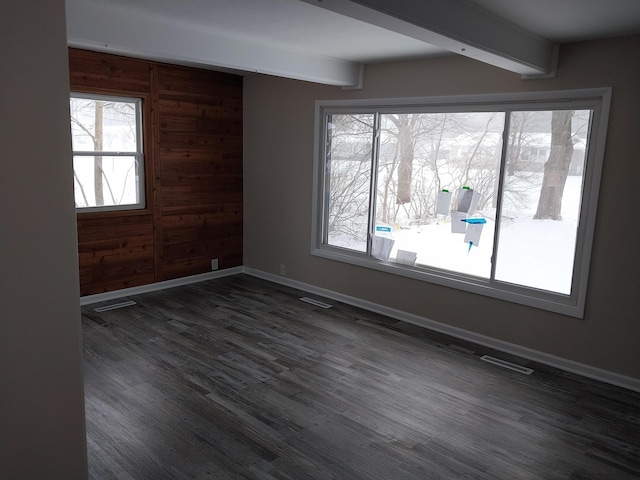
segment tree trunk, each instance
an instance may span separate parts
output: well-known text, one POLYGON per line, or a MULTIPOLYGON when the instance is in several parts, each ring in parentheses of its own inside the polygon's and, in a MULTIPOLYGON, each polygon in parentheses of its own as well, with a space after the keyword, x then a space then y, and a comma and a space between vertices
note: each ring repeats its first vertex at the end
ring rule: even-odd
POLYGON ((552 118, 551 146, 549 158, 545 164, 543 180, 537 209, 534 219, 544 219, 561 220, 561 210, 562 198, 573 152, 573 147, 571 131, 571 122, 574 111, 552 111, 552 118))
POLYGON ((400 205, 411 202, 411 185, 412 179, 413 157, 414 156, 412 131, 408 116, 399 115, 398 130, 399 163, 398 166, 398 187, 396 199, 396 204, 400 205))
POLYGON ((515 175, 517 163, 519 162, 521 153, 522 145, 522 139, 523 133, 521 129, 511 132, 509 140, 507 161, 507 175, 511 176, 515 175))

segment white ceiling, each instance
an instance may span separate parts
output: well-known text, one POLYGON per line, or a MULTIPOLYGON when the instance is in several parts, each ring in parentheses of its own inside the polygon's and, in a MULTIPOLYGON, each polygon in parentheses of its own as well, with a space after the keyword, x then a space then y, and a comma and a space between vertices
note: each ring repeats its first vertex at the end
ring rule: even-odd
POLYGON ((553 74, 555 46, 566 42, 640 34, 640 0, 195 0, 66 0, 68 40, 72 46, 215 69, 263 73, 335 85, 356 86, 362 82, 362 64, 457 54, 464 55, 524 75, 553 74))

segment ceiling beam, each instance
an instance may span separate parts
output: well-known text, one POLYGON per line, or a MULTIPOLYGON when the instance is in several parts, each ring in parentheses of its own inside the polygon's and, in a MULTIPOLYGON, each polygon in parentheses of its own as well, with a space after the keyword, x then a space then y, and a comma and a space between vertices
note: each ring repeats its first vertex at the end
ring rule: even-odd
POLYGON ((310 55, 274 46, 221 35, 205 29, 199 29, 180 22, 123 8, 109 7, 86 0, 67 0, 67 39, 69 46, 131 56, 135 57, 208 68, 213 68, 237 72, 253 72, 337 86, 352 87, 362 84, 362 64, 325 57, 310 55))
POLYGON ((555 74, 557 47, 554 43, 535 35, 508 22, 467 0, 300 0, 307 3, 432 44, 457 54, 465 56, 526 76, 547 76, 555 74))

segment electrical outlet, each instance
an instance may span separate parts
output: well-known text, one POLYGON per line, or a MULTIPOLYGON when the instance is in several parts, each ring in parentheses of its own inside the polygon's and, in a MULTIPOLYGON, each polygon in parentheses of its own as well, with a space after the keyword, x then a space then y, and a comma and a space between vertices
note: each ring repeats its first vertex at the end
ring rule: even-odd
POLYGON ((211 262, 211 270, 213 271, 218 270, 218 259, 212 259, 211 262))
POLYGON ((280 264, 279 270, 280 274, 280 275, 285 276, 286 274, 286 268, 285 264, 280 264))

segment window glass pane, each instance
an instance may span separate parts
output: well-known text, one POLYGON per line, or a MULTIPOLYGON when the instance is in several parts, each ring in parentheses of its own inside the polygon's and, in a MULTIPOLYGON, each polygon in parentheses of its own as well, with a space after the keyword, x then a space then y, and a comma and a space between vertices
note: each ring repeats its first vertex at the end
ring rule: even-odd
POLYGON ((498 280, 568 295, 571 291, 576 241, 579 220, 587 142, 591 110, 556 110, 552 111, 519 111, 511 114, 509 140, 504 178, 504 192, 495 276, 498 280))
POLYGON ((138 204, 140 200, 138 194, 139 189, 138 164, 134 156, 74 156, 74 182, 76 207, 80 208, 85 207, 110 206, 133 204, 138 204))
POLYGON ((132 206, 128 208, 139 208, 144 206, 142 170, 142 143, 139 137, 140 115, 140 100, 106 96, 86 96, 79 94, 70 98, 70 113, 72 140, 74 155, 74 187, 76 208, 95 208, 108 210, 118 206, 132 206))
POLYGON ((491 272, 491 260, 504 118, 504 113, 488 112, 469 113, 410 113, 382 115, 376 201, 376 234, 390 236, 394 241, 389 260, 407 264, 419 265, 488 278, 491 272), (456 217, 452 219, 451 210, 467 210, 462 206, 457 206, 458 194, 462 187, 469 187, 468 192, 473 192, 477 201, 474 211, 466 211, 465 217, 484 219, 487 223, 481 224, 482 233, 471 249, 465 241, 466 224, 456 217), (437 200, 441 190, 449 190, 451 196, 442 214, 436 214, 437 200), (452 222, 461 227, 461 233, 453 233, 452 222))
POLYGON ((73 150, 80 151, 138 152, 138 147, 136 114, 138 106, 133 102, 114 101, 79 98, 71 98, 70 106, 73 150))
POLYGON ((327 133, 326 188, 327 216, 325 220, 325 243, 366 253, 368 232, 371 172, 371 156, 373 141, 374 114, 354 114, 352 115, 332 115, 328 118, 327 133))
POLYGON ((361 101, 327 101, 318 108, 319 146, 315 160, 319 182, 314 185, 314 255, 577 317, 583 316, 594 222, 603 153, 611 93, 610 88, 525 94, 412 99, 379 100, 367 105, 361 101))

